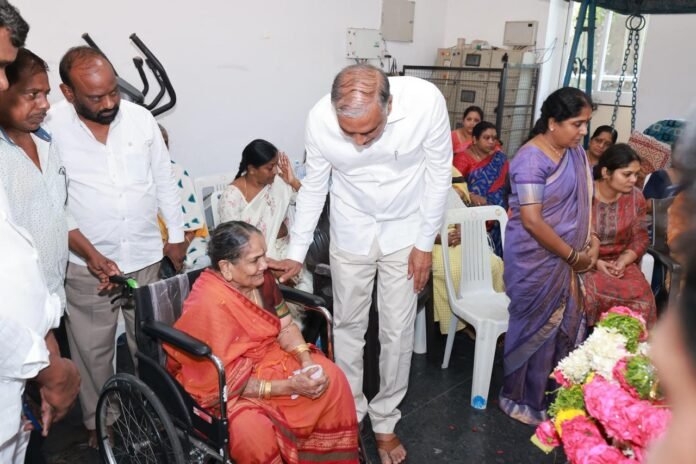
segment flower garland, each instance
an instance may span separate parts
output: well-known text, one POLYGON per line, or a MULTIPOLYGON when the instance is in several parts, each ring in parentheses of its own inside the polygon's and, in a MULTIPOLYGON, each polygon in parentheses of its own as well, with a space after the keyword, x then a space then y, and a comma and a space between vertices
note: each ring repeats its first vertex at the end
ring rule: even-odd
POLYGON ((644 319, 638 314, 625 307, 614 307, 604 314, 587 340, 559 363, 552 376, 561 386, 547 412, 551 418, 538 426, 531 440, 546 453, 561 444, 570 463, 616 463, 625 464, 642 462, 647 446, 663 434, 671 417, 671 412, 662 402, 654 369, 647 355, 647 332, 644 319))

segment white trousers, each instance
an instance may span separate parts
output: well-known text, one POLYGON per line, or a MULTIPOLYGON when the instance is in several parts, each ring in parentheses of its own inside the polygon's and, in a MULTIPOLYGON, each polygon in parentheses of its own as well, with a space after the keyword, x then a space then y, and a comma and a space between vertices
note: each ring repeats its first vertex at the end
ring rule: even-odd
POLYGON ((378 433, 391 433, 402 414, 397 408, 407 391, 413 345, 417 298, 413 288, 413 280, 407 280, 408 259, 412 246, 386 255, 380 250, 376 239, 367 257, 345 252, 330 244, 330 262, 334 303, 334 330, 336 363, 344 372, 349 382, 355 401, 359 421, 369 414, 373 430, 378 433), (379 327, 380 354, 379 363, 380 382, 379 391, 369 404, 363 393, 363 351, 365 343, 364 337, 367 330, 375 275, 377 275, 377 303, 379 327))
POLYGON ((0 446, 0 463, 5 464, 23 464, 25 460, 25 456, 31 432, 21 430, 24 424, 23 419, 20 423, 20 427, 16 435, 15 435, 0 446))

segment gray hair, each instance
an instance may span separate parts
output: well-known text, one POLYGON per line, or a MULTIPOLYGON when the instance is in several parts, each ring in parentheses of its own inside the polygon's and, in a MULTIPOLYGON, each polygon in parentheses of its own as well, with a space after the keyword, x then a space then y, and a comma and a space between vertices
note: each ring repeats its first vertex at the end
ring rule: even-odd
POLYGON ((10 33, 10 41, 13 46, 17 48, 23 47, 29 30, 29 26, 25 20, 21 16, 17 9, 7 1, 0 1, 0 27, 6 28, 10 33))
POLYGON ((373 103, 378 103, 386 114, 390 95, 390 89, 388 77, 381 69, 368 64, 355 64, 345 68, 338 73, 333 82, 331 92, 331 101, 338 116, 350 118, 356 118, 365 115, 373 103))
POLYGON ((218 225, 211 233, 209 241, 207 245, 207 251, 211 261, 211 265, 214 269, 219 271, 219 262, 223 259, 234 264, 241 256, 249 241, 252 234, 258 234, 263 237, 262 233, 254 226, 242 221, 230 221, 218 225))

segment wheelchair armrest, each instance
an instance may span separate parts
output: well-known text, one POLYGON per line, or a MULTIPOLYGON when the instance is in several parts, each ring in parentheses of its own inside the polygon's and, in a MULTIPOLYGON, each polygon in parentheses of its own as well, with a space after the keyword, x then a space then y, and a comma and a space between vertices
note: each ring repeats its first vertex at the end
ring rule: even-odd
POLYGON ((315 266, 315 268, 314 273, 321 276, 327 277, 331 277, 330 265, 321 263, 315 266))
POLYGON ((681 265, 670 256, 667 254, 657 250, 649 246, 647 252, 655 258, 655 261, 667 267, 670 271, 675 272, 679 272, 681 269, 681 265))
POLYGON ((209 346, 195 338, 185 333, 163 323, 158 321, 149 321, 143 325, 142 331, 149 336, 160 340, 169 344, 193 356, 200 357, 207 357, 211 355, 211 350, 209 346))
POLYGON ((279 285, 280 289, 283 296, 286 300, 308 306, 326 306, 326 303, 324 299, 316 295, 311 294, 303 291, 280 284, 279 285))

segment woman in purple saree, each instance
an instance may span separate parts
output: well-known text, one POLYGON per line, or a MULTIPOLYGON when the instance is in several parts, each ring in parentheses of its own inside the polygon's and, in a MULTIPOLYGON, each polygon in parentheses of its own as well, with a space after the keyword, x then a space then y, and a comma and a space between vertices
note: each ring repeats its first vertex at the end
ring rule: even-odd
POLYGON ((509 200, 511 216, 506 228, 504 281, 509 299, 509 327, 505 338, 504 361, 504 383, 500 396, 500 406, 508 415, 524 423, 535 424, 546 419, 547 393, 557 388, 549 376, 559 361, 584 339, 585 329, 578 275, 593 266, 598 252, 598 241, 591 236, 590 225, 592 181, 586 156, 580 144, 591 115, 591 99, 578 89, 562 88, 551 94, 543 104, 540 119, 535 125, 533 138, 519 150, 510 165, 511 194, 509 200))

